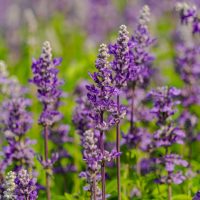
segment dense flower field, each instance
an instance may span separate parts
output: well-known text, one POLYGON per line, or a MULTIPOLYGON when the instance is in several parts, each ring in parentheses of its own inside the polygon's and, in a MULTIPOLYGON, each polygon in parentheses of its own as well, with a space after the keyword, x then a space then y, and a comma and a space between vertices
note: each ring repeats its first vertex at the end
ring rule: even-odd
POLYGON ((200 200, 200 126, 199 122, 200 114, 200 0, 191 0, 186 2, 173 0, 160 1, 154 0, 56 0, 51 2, 47 0, 35 1, 22 0, 15 2, 0 0, 0 92, 0 200, 88 200, 200 200))

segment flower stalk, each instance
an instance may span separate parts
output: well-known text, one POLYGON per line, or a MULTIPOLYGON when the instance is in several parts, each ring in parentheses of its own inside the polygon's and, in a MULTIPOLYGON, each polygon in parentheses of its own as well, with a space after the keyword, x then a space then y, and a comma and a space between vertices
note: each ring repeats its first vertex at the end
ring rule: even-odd
POLYGON ((58 159, 58 155, 56 153, 50 159, 48 155, 49 151, 48 145, 49 135, 49 130, 54 124, 62 119, 61 113, 57 110, 55 106, 62 94, 61 90, 58 88, 62 85, 62 81, 57 78, 58 70, 56 67, 61 63, 61 58, 56 58, 52 59, 52 51, 50 43, 46 40, 43 45, 41 57, 37 60, 33 60, 32 66, 32 70, 34 75, 33 79, 31 80, 37 87, 38 98, 40 102, 41 102, 43 106, 43 110, 41 114, 38 123, 43 126, 44 146, 44 161, 41 157, 39 160, 43 166, 46 171, 46 192, 47 200, 51 200, 50 187, 50 181, 52 169, 54 162, 58 159))
MULTIPOLYGON (((117 159, 117 186, 118 196, 118 200, 121 200, 121 182, 120 171, 121 167, 120 164, 121 166, 120 161, 120 156, 118 156, 117 159)), ((116 148, 118 153, 120 153, 120 120, 119 120, 116 125, 116 148)), ((119 114, 120 106, 120 98, 118 94, 117 97, 117 106, 118 112, 119 114)))

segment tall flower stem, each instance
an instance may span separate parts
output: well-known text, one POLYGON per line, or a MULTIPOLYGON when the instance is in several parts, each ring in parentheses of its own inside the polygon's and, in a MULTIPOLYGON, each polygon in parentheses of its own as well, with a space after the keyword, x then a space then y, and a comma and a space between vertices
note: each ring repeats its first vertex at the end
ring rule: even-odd
POLYGON ((131 90, 131 109, 130 124, 130 128, 131 134, 133 134, 134 124, 134 94, 135 86, 133 86, 133 88, 131 90))
MULTIPOLYGON (((44 140, 45 156, 45 160, 47 164, 48 161, 48 127, 46 124, 44 127, 44 140)), ((50 190, 50 176, 47 170, 46 173, 46 192, 47 200, 50 200, 51 199, 50 190)))
POLYGON ((168 200, 172 200, 172 190, 171 183, 168 183, 168 200))
MULTIPOLYGON (((172 188, 171 183, 167 183, 168 185, 168 200, 172 200, 172 188)), ((170 153, 168 147, 166 147, 166 151, 165 155, 168 155, 166 154, 170 153)), ((171 175, 169 171, 168 173, 168 177, 171 177, 171 175)))
MULTIPOLYGON (((120 156, 118 156, 117 159, 117 186, 118 196, 118 200, 121 200, 121 192, 120 177, 120 156)), ((116 126, 116 148, 117 152, 120 152, 120 122, 119 120, 116 126)), ((118 113, 119 115, 120 105, 120 98, 118 94, 117 97, 117 103, 118 113)))
POLYGON ((97 196, 96 192, 97 194, 96 187, 96 174, 93 179, 93 189, 91 194, 93 194, 90 196, 93 196, 92 200, 97 200, 97 196))
MULTIPOLYGON (((102 187, 102 200, 105 200, 105 192, 106 194, 105 189, 105 164, 104 159, 101 164, 101 171, 102 187)), ((104 133, 102 130, 100 133, 100 142, 99 140, 100 144, 100 149, 103 156, 104 154, 104 142, 103 137, 104 133)), ((100 116, 101 123, 103 123, 103 111, 101 111, 100 116)))

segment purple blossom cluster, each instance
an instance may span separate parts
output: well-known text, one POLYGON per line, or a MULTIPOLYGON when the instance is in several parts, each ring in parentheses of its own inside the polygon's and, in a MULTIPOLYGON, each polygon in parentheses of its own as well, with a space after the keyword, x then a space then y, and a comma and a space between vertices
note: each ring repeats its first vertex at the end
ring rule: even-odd
POLYGON ((200 198, 200 192, 198 191, 195 195, 192 200, 199 200, 200 198))
MULTIPOLYGON (((109 50, 105 44, 100 44, 99 54, 95 64, 97 71, 90 75, 93 80, 95 84, 85 85, 88 91, 87 95, 88 99, 94 110, 94 113, 89 112, 90 116, 93 120, 93 124, 95 129, 100 131, 99 140, 99 147, 101 151, 103 158, 101 164, 102 189, 102 197, 104 200, 105 196, 105 161, 109 161, 119 155, 119 150, 118 153, 114 150, 110 153, 104 150, 104 132, 107 131, 120 120, 121 115, 124 115, 119 112, 118 106, 116 104, 114 100, 118 90, 113 82, 113 77, 111 65, 108 61, 109 55, 109 50), (105 114, 107 116, 105 119, 105 114)), ((120 111, 124 112, 123 111, 123 107, 120 105, 120 111)))
POLYGON ((83 81, 76 87, 75 92, 76 97, 77 95, 76 102, 77 106, 75 107, 73 115, 73 122, 79 135, 82 136, 83 136, 84 132, 94 127, 94 120, 90 117, 93 116, 92 105, 90 101, 88 101, 88 99, 87 95, 88 91, 86 87, 89 83, 85 81, 83 81))
POLYGON ((87 97, 90 102, 95 110, 94 116, 91 116, 95 122, 96 128, 103 131, 108 130, 115 124, 115 120, 112 116, 116 113, 116 105, 113 99, 115 96, 117 92, 116 88, 112 86, 112 71, 110 68, 108 61, 109 54, 108 53, 108 49, 106 45, 103 43, 100 47, 98 57, 96 61, 96 68, 99 72, 94 72, 94 74, 90 74, 90 75, 95 83, 95 85, 87 85, 86 87, 88 91, 87 97), (108 112, 112 114, 113 115, 110 115, 107 122, 106 121, 102 119, 103 112, 108 112))
MULTIPOLYGON (((39 160, 41 164, 44 168, 46 172, 46 183, 47 199, 50 200, 51 196, 50 191, 50 177, 52 173, 53 164, 57 161, 59 157, 61 158, 60 152, 52 153, 51 159, 49 156, 49 145, 48 145, 50 134, 53 130, 55 123, 60 121, 63 116, 58 110, 60 103, 60 99, 62 96, 62 92, 60 87, 63 83, 58 78, 58 71, 57 66, 60 65, 62 59, 58 58, 52 59, 52 51, 50 43, 46 40, 43 44, 42 53, 38 60, 33 60, 32 67, 33 75, 33 79, 30 81, 37 86, 37 92, 39 101, 43 104, 43 108, 42 112, 38 121, 43 127, 44 143, 44 150, 45 148, 44 159, 40 155, 39 160)), ((58 141, 62 143, 59 145, 61 149, 58 149, 62 152, 64 151, 66 155, 67 153, 63 147, 63 143, 65 141, 58 141)), ((65 134, 66 138, 67 130, 58 133, 65 134)), ((57 143, 52 136, 53 142, 57 143)))
POLYGON ((5 178, 5 179, 1 185, 1 196, 0 194, 1 199, 14 199, 16 198, 15 193, 16 186, 15 183, 16 176, 15 172, 9 171, 5 178))
POLYGON ((58 72, 57 66, 61 64, 61 59, 59 58, 52 59, 52 50, 49 42, 47 40, 43 45, 41 57, 37 60, 33 60, 32 69, 34 76, 31 82, 35 84, 37 87, 38 98, 42 104, 43 106, 43 110, 40 116, 39 120, 39 124, 41 124, 44 128, 44 136, 45 134, 48 138, 50 134, 45 132, 49 132, 50 126, 51 128, 54 124, 62 119, 62 114, 56 108, 60 105, 59 100, 62 95, 62 91, 58 88, 62 85, 62 81, 59 80, 57 76, 58 72))
MULTIPOLYGON (((200 105, 200 89, 199 85, 200 81, 200 64, 199 57, 200 53, 199 48, 199 42, 195 39, 194 34, 199 32, 199 22, 196 6, 190 6, 185 3, 177 3, 177 9, 180 13, 182 23, 186 25, 190 32, 190 24, 192 21, 193 34, 189 38, 184 38, 177 44, 175 62, 175 67, 178 74, 183 81, 184 85, 181 91, 181 99, 184 110, 180 116, 178 121, 181 126, 185 129, 186 134, 186 138, 185 140, 189 148, 188 154, 189 162, 192 157, 192 148, 191 146, 193 142, 199 140, 198 125, 198 113, 191 108, 195 105, 200 105)), ((184 33, 180 33, 184 36, 184 33)))
POLYGON ((185 86, 182 90, 182 95, 181 93, 183 104, 186 107, 192 106, 190 105, 195 104, 199 104, 200 102, 200 96, 198 91, 200 90, 199 85, 198 87, 200 71, 199 69, 200 63, 198 58, 200 54, 199 48, 196 44, 188 46, 187 47, 186 42, 181 43, 183 44, 178 44, 177 51, 177 53, 175 61, 175 65, 177 73, 178 73, 185 84, 185 86))
POLYGON ((148 24, 150 20, 150 11, 149 6, 145 5, 140 12, 137 25, 135 30, 134 33, 130 39, 129 44, 129 48, 131 49, 130 54, 130 58, 131 60, 129 70, 129 80, 131 81, 131 85, 133 85, 138 84, 138 85, 142 84, 144 85, 148 83, 151 76, 153 72, 151 66, 154 59, 154 57, 149 53, 149 49, 152 45, 154 43, 155 39, 151 37, 150 33, 148 29, 148 24))
POLYGON ((27 199, 32 200, 36 200, 38 196, 37 191, 36 179, 31 177, 33 176, 26 171, 28 170, 21 169, 17 174, 15 181, 16 186, 15 193, 16 197, 17 195, 17 199, 21 200, 25 200, 27 199))
POLYGON ((157 119, 157 123, 163 125, 166 123, 168 118, 173 115, 176 111, 175 109, 176 105, 180 103, 180 101, 176 100, 175 102, 174 98, 178 96, 179 96, 181 91, 173 87, 161 87, 151 91, 148 93, 149 97, 153 99, 154 105, 154 106, 151 111, 156 117, 157 119))
POLYGON ((0 199, 5 200, 29 200, 36 200, 38 197, 38 189, 36 183, 36 179, 31 177, 33 176, 24 169, 19 170, 17 173, 12 171, 8 172, 2 184, 1 189, 0 199))
MULTIPOLYGON (((151 69, 151 62, 153 61, 153 57, 148 53, 148 49, 154 40, 150 36, 147 25, 149 18, 149 7, 145 5, 140 14, 137 28, 132 38, 129 38, 129 33, 125 25, 121 25, 116 43, 109 45, 109 50, 103 43, 100 47, 99 54, 96 63, 96 67, 97 71, 90 75, 95 84, 87 85, 86 87, 88 91, 87 98, 88 96, 89 103, 83 101, 83 97, 78 103, 83 109, 76 111, 76 117, 79 113, 79 120, 77 125, 82 128, 84 127, 89 128, 88 125, 100 131, 99 142, 99 147, 103 155, 105 155, 104 149, 103 134, 104 132, 109 130, 112 126, 116 124, 116 146, 118 154, 120 154, 120 120, 125 117, 126 111, 125 107, 120 102, 120 96, 129 84, 131 91, 136 84, 141 86, 148 82, 150 74, 152 73, 151 69), (87 109, 91 106, 95 110, 92 112, 87 109), (113 56, 111 62, 108 61, 109 55, 113 56), (93 123, 88 120, 87 116, 91 116, 93 123), (84 122, 83 126, 80 126, 80 122, 84 122), (89 123, 85 126, 88 121, 89 123)), ((136 136, 141 144, 141 149, 146 150, 150 148, 151 134, 143 134, 144 130, 137 128, 138 135, 128 135, 124 136, 124 140, 128 141, 137 140, 136 136)), ((101 169, 102 183, 102 197, 104 200, 105 186, 105 171, 104 164, 102 163, 101 169)), ((118 186, 118 194, 120 197, 120 160, 118 156, 117 160, 118 186)), ((77 118, 74 118, 75 123, 77 118)))
POLYGON ((88 185, 84 187, 85 190, 90 192, 91 197, 89 198, 94 199, 98 199, 100 200, 102 196, 100 188, 98 186, 98 182, 100 181, 101 177, 100 172, 102 156, 101 152, 97 145, 98 140, 95 136, 93 131, 91 130, 86 130, 88 131, 84 132, 83 139, 83 149, 84 147, 83 155, 85 162, 86 160, 87 166, 87 171, 83 172, 81 172, 80 177, 85 178, 86 178, 88 185))
POLYGON ((146 95, 146 90, 147 86, 150 82, 150 78, 153 73, 152 64, 154 57, 150 54, 149 50, 153 43, 156 40, 152 38, 148 29, 148 23, 150 20, 150 10, 148 6, 144 6, 141 10, 140 13, 134 34, 132 36, 129 41, 129 45, 130 51, 129 50, 130 61, 129 72, 128 87, 125 91, 126 99, 128 100, 127 117, 130 123, 130 128, 127 134, 123 135, 123 139, 131 146, 136 146, 141 144, 143 149, 149 149, 148 141, 151 136, 145 128, 141 129, 136 127, 136 123, 141 121, 146 123, 152 119, 152 115, 149 110, 145 105, 146 95), (145 148, 144 144, 148 144, 145 148))
POLYGON ((128 33, 127 28, 125 25, 121 25, 120 27, 119 34, 117 40, 117 41, 114 45, 110 45, 109 48, 109 53, 114 56, 114 58, 111 64, 113 72, 114 72, 113 79, 114 85, 119 89, 127 85, 127 82, 129 78, 129 74, 130 58, 130 51, 128 43, 129 43, 129 31, 128 33))
POLYGON ((34 164, 33 159, 35 154, 31 146, 33 144, 36 142, 26 137, 26 134, 31 127, 32 123, 32 119, 31 115, 27 110, 31 103, 29 99, 25 98, 26 89, 22 87, 16 79, 10 78, 5 66, 2 62, 0 66, 1 86, 2 92, 3 94, 6 89, 5 98, 1 104, 1 110, 2 114, 1 119, 1 128, 4 133, 5 137, 7 141, 8 145, 3 147, 3 158, 0 164, 1 171, 4 171, 8 166, 12 165, 13 168, 16 169, 23 166, 26 167, 33 167, 34 164))
MULTIPOLYGON (((165 154, 156 159, 156 163, 157 167, 161 165, 165 167, 164 168, 168 175, 162 175, 155 181, 158 183, 164 183, 168 185, 169 190, 171 191, 171 183, 178 184, 183 182, 186 178, 182 173, 182 171, 175 171, 175 166, 180 165, 187 168, 188 164, 187 161, 183 160, 179 154, 169 153, 169 147, 174 144, 183 144, 184 142, 185 135, 184 131, 179 128, 171 118, 175 113, 175 108, 178 103, 175 99, 180 94, 180 90, 173 87, 161 87, 154 90, 152 90, 149 94, 153 100, 154 104, 152 111, 155 115, 157 122, 158 128, 153 135, 153 140, 152 140, 155 152, 159 148, 164 147, 165 151, 165 154)), ((170 191, 167 196, 171 196, 170 191)))
POLYGON ((176 67, 177 72, 180 74, 182 80, 187 84, 193 85, 194 84, 199 80, 200 72, 199 65, 200 67, 200 62, 198 57, 200 53, 200 48, 197 46, 192 46, 188 47, 183 44, 179 44, 177 48, 177 54, 178 54, 175 61, 176 67))
POLYGON ((172 183, 177 184, 181 184, 186 178, 182 173, 182 171, 178 171, 178 172, 175 171, 175 167, 178 166, 186 167, 188 166, 188 162, 182 159, 181 156, 180 156, 176 154, 168 154, 161 158, 157 158, 156 160, 156 163, 159 164, 164 165, 165 169, 167 172, 167 176, 163 176, 159 177, 158 182, 159 183, 171 184, 172 183))
POLYGON ((62 82, 57 78, 58 70, 56 67, 60 65, 61 61, 61 58, 58 58, 52 59, 52 50, 49 42, 47 40, 43 45, 42 53, 39 59, 37 60, 33 59, 32 69, 34 76, 32 80, 30 81, 33 83, 37 86, 38 98, 42 104, 43 106, 43 111, 40 116, 39 121, 39 123, 43 125, 44 126, 51 126, 56 122, 60 120, 62 116, 61 113, 54 109, 55 104, 56 104, 58 99, 60 98, 62 93, 60 89, 59 88, 62 84, 62 82))
POLYGON ((182 3, 177 3, 176 5, 176 9, 179 13, 181 22, 183 24, 192 24, 192 30, 193 34, 200 33, 200 20, 198 16, 196 6, 191 6, 188 4, 184 2, 182 3))

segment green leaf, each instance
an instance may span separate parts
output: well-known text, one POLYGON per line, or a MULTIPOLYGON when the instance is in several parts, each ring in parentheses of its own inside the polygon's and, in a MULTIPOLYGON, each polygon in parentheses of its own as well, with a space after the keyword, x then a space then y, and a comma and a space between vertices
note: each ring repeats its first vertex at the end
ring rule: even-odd
POLYGON ((176 195, 171 199, 174 200, 191 200, 192 197, 191 197, 187 195, 176 195))

